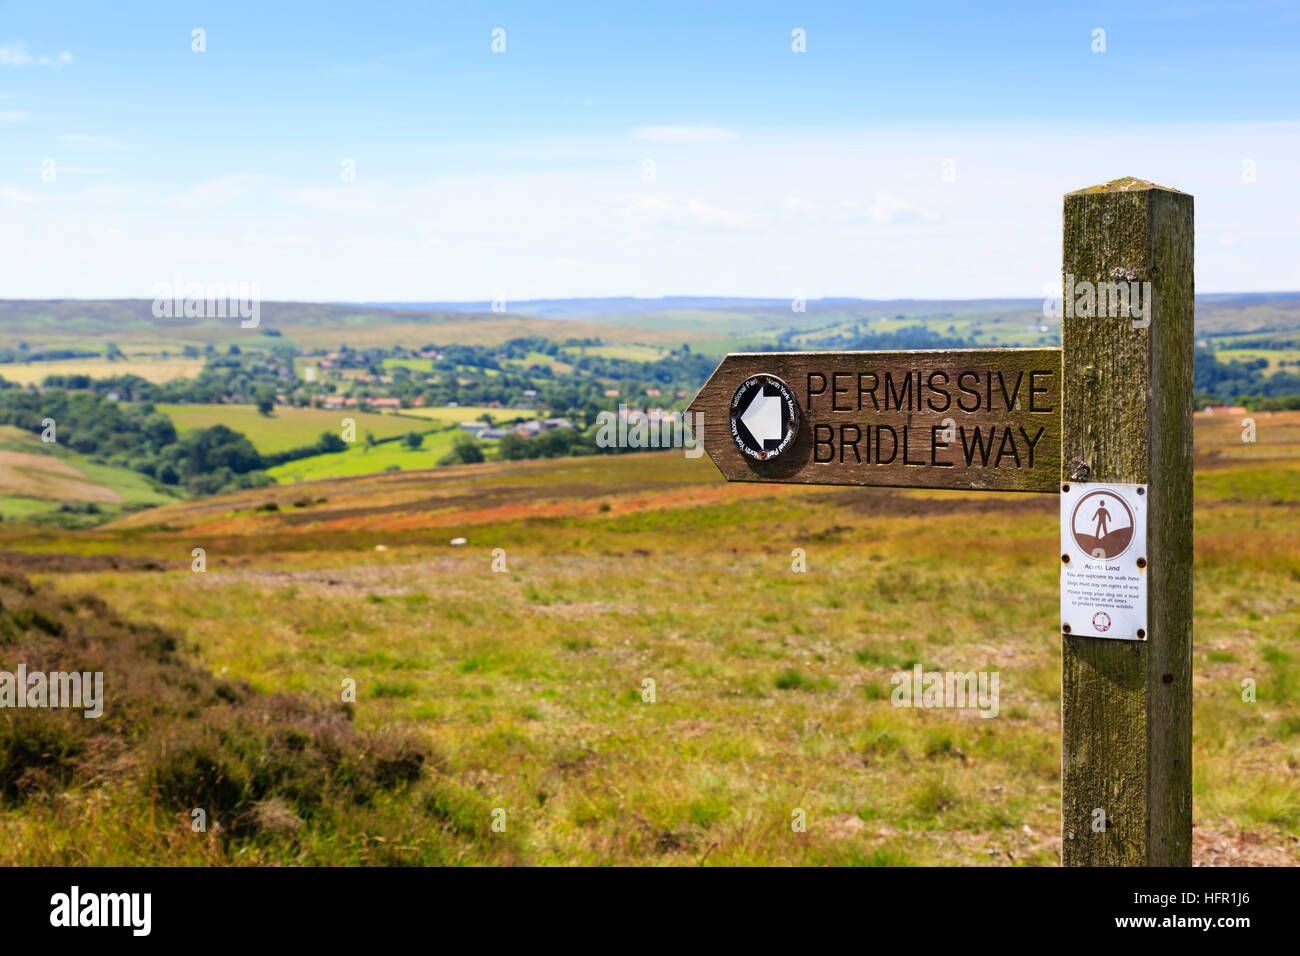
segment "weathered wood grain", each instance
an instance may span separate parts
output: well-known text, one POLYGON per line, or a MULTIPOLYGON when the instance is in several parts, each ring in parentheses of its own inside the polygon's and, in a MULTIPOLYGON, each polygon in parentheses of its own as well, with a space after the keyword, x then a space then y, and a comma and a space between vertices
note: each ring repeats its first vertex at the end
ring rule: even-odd
POLYGON ((688 409, 703 416, 704 448, 728 481, 743 481, 1047 492, 1057 491, 1060 466, 1060 349, 984 349, 957 350, 761 353, 728 354, 688 409), (739 384, 759 372, 778 376, 793 390, 800 407, 800 430, 793 444, 779 456, 763 463, 741 454, 730 434, 731 399, 739 384))
POLYGON ((1066 195, 1064 202, 1063 270, 1068 282, 1150 281, 1152 297, 1149 325, 1138 328, 1130 317, 1063 316, 1062 480, 1149 484, 1148 555, 1150 573, 1147 641, 1139 643, 1063 635, 1062 700, 1062 855, 1066 865, 1191 865, 1192 488, 1193 202, 1192 196, 1130 178, 1066 195), (1094 829, 1098 809, 1105 814, 1105 831, 1094 829))

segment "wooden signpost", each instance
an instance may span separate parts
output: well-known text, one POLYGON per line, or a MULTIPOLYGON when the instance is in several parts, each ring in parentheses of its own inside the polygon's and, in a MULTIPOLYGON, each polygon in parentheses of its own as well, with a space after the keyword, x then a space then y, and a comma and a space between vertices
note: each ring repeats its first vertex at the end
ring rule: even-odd
POLYGON ((987 349, 874 352, 741 353, 726 356, 688 410, 703 413, 705 449, 728 480, 1046 492, 1055 491, 1059 480, 1061 440, 1061 349, 987 349), (801 423, 787 449, 761 460, 750 455, 731 436, 732 421, 755 421, 745 441, 763 441, 775 451, 777 432, 764 430, 760 414, 768 397, 758 393, 736 395, 738 387, 758 373, 784 382, 797 400, 801 423))
POLYGON ((1191 770, 1193 203, 1191 195, 1126 178, 1066 195, 1064 208, 1062 348, 733 354, 723 360, 687 410, 701 416, 704 448, 727 480, 1057 493, 1062 501, 1062 818, 1063 860, 1066 865, 1191 865, 1191 770))

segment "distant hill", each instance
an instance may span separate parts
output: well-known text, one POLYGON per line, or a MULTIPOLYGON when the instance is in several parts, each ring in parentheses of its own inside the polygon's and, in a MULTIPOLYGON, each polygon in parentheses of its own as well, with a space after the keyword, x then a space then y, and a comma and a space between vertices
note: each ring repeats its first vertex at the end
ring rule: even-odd
MULTIPOLYGON (((6 340, 22 332, 47 340, 52 337, 71 344, 84 336, 117 340, 138 337, 131 333, 152 332, 156 338, 174 337, 196 342, 221 341, 267 329, 280 330, 325 327, 335 330, 361 325, 401 322, 433 324, 449 321, 462 322, 473 314, 461 309, 454 313, 296 302, 262 301, 257 329, 241 329, 239 318, 204 320, 154 317, 152 300, 138 299, 106 300, 65 300, 0 300, 0 332, 6 340)), ((485 318, 500 319, 488 310, 485 318)))
MULTIPOLYGON (((669 296, 658 298, 613 297, 522 300, 507 302, 509 313, 544 319, 585 319, 618 324, 660 325, 664 322, 698 327, 701 314, 710 318, 710 330, 716 333, 744 329, 803 328, 859 318, 882 318, 910 321, 975 320, 998 317, 1013 323, 1028 324, 1042 319, 1043 300, 1026 298, 975 299, 893 299, 825 298, 805 300, 803 312, 793 312, 791 299, 726 297, 669 296)), ((1209 293, 1196 296, 1198 336, 1218 336, 1244 332, 1259 333, 1300 330, 1300 292, 1269 293, 1209 293)), ((491 313, 492 302, 486 301, 368 302, 361 305, 372 308, 468 314, 491 313)))
MULTIPOLYGON (((492 303, 447 301, 340 303, 263 302, 258 328, 241 329, 238 319, 195 320, 154 317, 151 300, 0 300, 0 350, 25 343, 32 347, 102 347, 106 341, 155 349, 248 343, 253 337, 278 335, 301 349, 419 346, 426 344, 496 345, 517 337, 540 337, 554 340, 596 338, 610 342, 677 345, 689 340, 724 352, 738 340, 755 341, 788 331, 799 334, 821 330, 852 336, 863 326, 893 328, 899 323, 924 325, 932 331, 964 338, 982 334, 981 345, 1054 345, 1061 329, 1059 319, 1043 318, 1043 300, 1024 298, 954 300, 825 298, 807 300, 797 312, 789 299, 674 296, 651 299, 627 297, 550 299, 509 301, 506 312, 492 312, 492 303)), ((1203 339, 1249 335, 1254 341, 1296 337, 1300 330, 1300 292, 1273 293, 1211 293, 1197 296, 1197 336, 1203 339)))
POLYGON ((254 328, 241 328, 240 319, 186 319, 154 317, 152 300, 0 300, 0 348, 15 348, 22 342, 34 347, 101 347, 106 341, 122 346, 133 344, 148 348, 244 344, 256 336, 279 335, 302 348, 336 348, 343 343, 356 348, 387 347, 398 344, 414 347, 433 342, 439 344, 494 345, 518 337, 585 338, 597 337, 619 342, 662 342, 674 344, 700 336, 699 331, 629 330, 585 321, 540 319, 519 313, 493 313, 490 308, 449 310, 299 302, 261 302, 259 324, 254 328))

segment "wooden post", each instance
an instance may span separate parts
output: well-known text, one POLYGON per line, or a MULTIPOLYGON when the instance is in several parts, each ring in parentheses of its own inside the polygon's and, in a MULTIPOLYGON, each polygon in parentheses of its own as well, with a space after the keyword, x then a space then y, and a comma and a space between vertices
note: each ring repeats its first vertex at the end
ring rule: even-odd
POLYGON ((1062 832, 1064 865, 1190 865, 1192 826, 1192 413, 1194 292, 1192 195, 1128 178, 1067 194, 1064 201, 1063 282, 1066 297, 1082 283, 1150 282, 1146 317, 1099 317, 1063 298, 1062 423, 1062 481, 1148 484, 1147 547, 1149 564, 1147 637, 1143 642, 1063 635, 1062 702, 1062 832), (1104 829, 1097 828, 1098 810, 1104 812, 1104 829))

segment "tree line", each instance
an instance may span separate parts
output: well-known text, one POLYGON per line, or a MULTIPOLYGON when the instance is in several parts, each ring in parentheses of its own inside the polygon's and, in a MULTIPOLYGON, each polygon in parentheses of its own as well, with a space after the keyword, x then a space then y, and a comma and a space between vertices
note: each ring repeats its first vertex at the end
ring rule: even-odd
POLYGON ((176 486, 195 496, 274 484, 266 469, 300 458, 346 450, 347 444, 336 434, 324 431, 315 443, 272 455, 261 455, 245 435, 224 425, 192 429, 179 435, 171 419, 157 410, 152 403, 122 404, 95 393, 49 388, 42 394, 20 388, 0 386, 0 422, 41 435, 50 434, 56 443, 100 463, 129 469, 167 486, 176 486))

